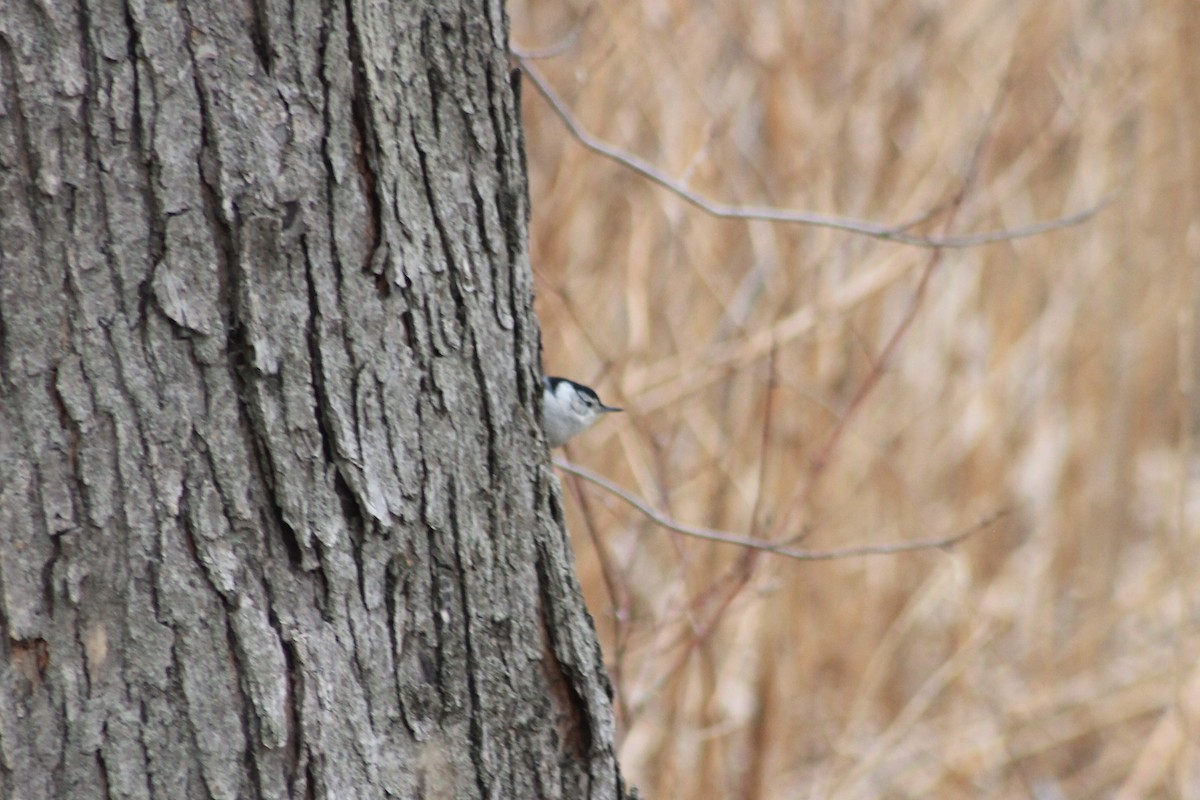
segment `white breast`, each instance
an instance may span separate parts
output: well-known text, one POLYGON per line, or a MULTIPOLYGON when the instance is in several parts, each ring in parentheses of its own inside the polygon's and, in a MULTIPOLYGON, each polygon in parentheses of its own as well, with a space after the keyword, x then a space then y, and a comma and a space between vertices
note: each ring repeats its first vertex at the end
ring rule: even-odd
POLYGON ((560 405, 551 398, 546 398, 549 402, 544 403, 543 408, 545 434, 549 444, 553 448, 561 446, 586 427, 588 424, 572 413, 569 408, 560 405))

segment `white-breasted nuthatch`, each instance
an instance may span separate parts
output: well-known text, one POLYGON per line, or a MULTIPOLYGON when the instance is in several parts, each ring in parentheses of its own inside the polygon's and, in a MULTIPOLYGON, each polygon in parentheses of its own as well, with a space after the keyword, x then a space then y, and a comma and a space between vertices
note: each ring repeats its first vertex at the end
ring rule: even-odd
POLYGON ((559 447, 576 435, 589 427, 606 413, 623 411, 622 408, 607 406, 601 402, 595 390, 565 378, 546 376, 544 380, 543 411, 545 434, 550 447, 559 447))

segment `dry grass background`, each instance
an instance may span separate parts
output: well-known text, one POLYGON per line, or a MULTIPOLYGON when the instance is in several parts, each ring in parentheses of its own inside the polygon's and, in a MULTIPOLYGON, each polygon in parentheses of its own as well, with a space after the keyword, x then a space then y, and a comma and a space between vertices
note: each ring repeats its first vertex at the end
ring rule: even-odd
POLYGON ((945 207, 963 186, 978 143, 984 141, 977 172, 953 221, 944 210, 917 229, 935 235, 1014 227, 1078 211, 1112 193, 1114 203, 1084 226, 1015 241, 943 252, 918 294, 932 251, 813 227, 717 220, 577 144, 526 80, 524 98, 534 220, 532 249, 548 371, 594 383, 605 399, 630 409, 581 438, 567 455, 624 485, 680 520, 817 549, 928 538, 970 528, 999 508, 1012 512, 955 549, 805 563, 685 538, 659 528, 597 487, 565 477, 578 564, 615 682, 625 771, 649 798, 1200 797, 1200 462, 1196 458, 1196 361, 1200 346, 1200 20, 1193 0, 737 3, 512 0, 513 42, 522 48, 558 48, 535 63, 586 127, 715 198, 899 223, 945 207), (876 384, 871 372, 898 329, 901 337, 876 384))

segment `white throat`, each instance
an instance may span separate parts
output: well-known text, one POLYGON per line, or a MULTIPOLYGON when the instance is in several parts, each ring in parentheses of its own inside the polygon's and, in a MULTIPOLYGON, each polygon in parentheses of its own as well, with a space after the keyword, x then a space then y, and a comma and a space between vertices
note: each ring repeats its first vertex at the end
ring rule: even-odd
POLYGON ((543 410, 545 432, 549 443, 552 448, 561 446, 574 436, 590 426, 598 415, 590 412, 584 404, 579 401, 575 389, 569 384, 564 382, 558 384, 553 395, 545 397, 543 410))

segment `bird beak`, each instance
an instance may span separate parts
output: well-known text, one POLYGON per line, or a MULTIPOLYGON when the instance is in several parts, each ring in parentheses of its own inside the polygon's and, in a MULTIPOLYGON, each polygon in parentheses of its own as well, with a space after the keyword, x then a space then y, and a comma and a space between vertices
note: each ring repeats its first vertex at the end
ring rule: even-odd
POLYGON ((601 410, 606 413, 619 412, 623 412, 625 409, 618 407, 612 407, 601 405, 601 410))

